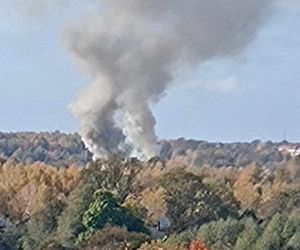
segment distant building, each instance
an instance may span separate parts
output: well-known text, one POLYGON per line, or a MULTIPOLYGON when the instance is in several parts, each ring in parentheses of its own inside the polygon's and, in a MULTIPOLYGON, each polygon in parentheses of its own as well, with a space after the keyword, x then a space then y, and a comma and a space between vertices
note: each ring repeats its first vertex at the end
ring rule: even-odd
POLYGON ((4 233, 7 229, 9 229, 12 225, 8 218, 2 217, 0 217, 0 234, 4 233))
POLYGON ((148 228, 150 230, 151 236, 152 238, 157 239, 163 239, 167 236, 168 232, 168 230, 171 226, 171 221, 166 217, 161 217, 157 222, 157 224, 148 228))
POLYGON ((163 232, 163 231, 167 231, 170 227, 171 226, 171 222, 167 217, 163 217, 161 218, 160 218, 157 224, 157 230, 163 232))
POLYGON ((5 164, 7 160, 4 158, 0 157, 0 165, 4 165, 5 164))
POLYGON ((300 156, 300 144, 286 144, 279 146, 278 150, 281 152, 289 153, 292 156, 297 157, 295 156, 300 156))

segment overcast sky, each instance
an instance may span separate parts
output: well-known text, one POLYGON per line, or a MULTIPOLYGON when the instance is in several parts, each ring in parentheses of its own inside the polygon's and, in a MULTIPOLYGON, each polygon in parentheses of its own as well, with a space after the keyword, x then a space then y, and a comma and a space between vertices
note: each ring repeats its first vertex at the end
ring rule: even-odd
MULTIPOLYGON (((250 45, 245 53, 237 58, 212 61, 201 66, 197 72, 183 72, 161 102, 152 107, 157 119, 157 133, 160 138, 175 138, 182 137, 214 141, 250 141, 255 139, 279 141, 285 139, 293 141, 300 141, 300 7, 298 0, 282 0, 275 6, 272 14, 254 42, 250 45)), ((29 17, 20 12, 9 0, 2 0, 0 6, 0 131, 48 131, 59 130, 69 132, 76 132, 80 124, 73 118, 68 109, 69 104, 89 82, 88 76, 78 70, 77 66, 62 44, 61 33, 65 22, 69 21, 70 17, 55 16, 51 11, 35 13, 29 17)))

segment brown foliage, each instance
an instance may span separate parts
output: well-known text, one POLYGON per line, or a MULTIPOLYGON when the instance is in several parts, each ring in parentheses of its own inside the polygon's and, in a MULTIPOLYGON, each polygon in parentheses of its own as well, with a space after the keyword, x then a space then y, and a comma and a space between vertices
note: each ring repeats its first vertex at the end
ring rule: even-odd
POLYGON ((155 188, 157 189, 148 189, 144 191, 141 195, 141 199, 140 203, 146 208, 148 212, 148 216, 151 222, 155 223, 161 218, 165 216, 167 211, 167 205, 165 199, 165 193, 164 189, 160 188, 155 188))
POLYGON ((137 249, 141 243, 147 241, 148 237, 141 233, 136 233, 128 232, 125 228, 112 227, 110 226, 98 231, 86 242, 82 245, 80 249, 89 250, 128 250, 137 249))
POLYGON ((5 164, 7 160, 5 158, 1 157, 0 158, 0 166, 5 164))
POLYGON ((242 207, 244 207, 257 208, 260 202, 261 196, 262 194, 260 188, 260 183, 263 177, 264 172, 262 168, 255 164, 249 166, 243 170, 241 172, 237 180, 234 185, 234 194, 237 199, 241 202, 242 207))
POLYGON ((52 197, 60 197, 60 199, 65 199, 69 194, 77 185, 79 181, 79 174, 82 169, 75 167, 71 167, 67 169, 59 169, 42 164, 35 164, 28 166, 10 166, 6 165, 1 167, 0 178, 0 196, 6 199, 0 201, 2 202, 1 206, 7 207, 10 213, 10 216, 17 218, 21 220, 39 209, 43 207, 45 194, 51 193, 52 197))
POLYGON ((150 243, 147 243, 143 244, 139 250, 187 250, 189 249, 185 246, 186 245, 182 243, 172 244, 167 244, 161 241, 154 241, 150 243))
POLYGON ((209 250, 209 249, 205 242, 201 240, 195 240, 191 242, 189 248, 189 250, 209 250))

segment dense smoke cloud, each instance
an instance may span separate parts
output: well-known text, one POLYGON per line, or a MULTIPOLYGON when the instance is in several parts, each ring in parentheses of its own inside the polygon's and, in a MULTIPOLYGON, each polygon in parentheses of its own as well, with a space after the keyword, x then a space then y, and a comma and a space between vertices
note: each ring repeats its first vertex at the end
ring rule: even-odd
POLYGON ((101 14, 86 18, 67 30, 65 37, 66 46, 79 61, 82 68, 92 76, 93 81, 72 105, 71 110, 81 121, 81 134, 87 146, 98 158, 114 153, 119 153, 147 158, 157 154, 157 137, 155 133, 155 119, 149 107, 150 103, 158 101, 174 79, 174 75, 179 72, 182 67, 197 67, 204 61, 218 57, 232 56, 242 52, 246 45, 253 40, 268 13, 272 0, 102 0, 101 5, 101 14))

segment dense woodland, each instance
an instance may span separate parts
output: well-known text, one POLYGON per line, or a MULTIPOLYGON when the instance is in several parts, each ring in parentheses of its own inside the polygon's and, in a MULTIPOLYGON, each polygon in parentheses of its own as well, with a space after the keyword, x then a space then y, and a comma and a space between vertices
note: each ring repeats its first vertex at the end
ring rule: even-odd
POLYGON ((49 250, 75 250, 79 249, 100 250, 227 250, 295 250, 300 249, 300 158, 281 153, 275 148, 276 144, 255 142, 247 144, 211 144, 204 142, 178 140, 163 143, 164 158, 154 158, 146 162, 135 159, 124 159, 114 156, 106 160, 91 161, 91 156, 85 149, 77 135, 46 134, 1 134, 0 145, 2 158, 0 165, 0 249, 49 250), (43 152, 55 152, 46 160, 37 159, 34 163, 34 150, 40 146, 40 140, 48 147, 43 152), (234 158, 227 164, 221 163, 215 158, 222 155, 234 158), (58 155, 68 151, 68 147, 72 148, 69 153, 59 159, 58 155), (26 154, 31 159, 26 162, 22 157, 26 154), (68 161, 68 157, 81 160, 68 161), (193 164, 196 158, 201 164, 193 164), (198 156, 191 156, 197 151, 198 156), (56 152, 53 145, 59 148, 56 152), (60 167, 59 161, 64 162, 60 167), (19 150, 18 156, 14 153, 19 150), (237 165, 238 161, 244 164, 237 165))
MULTIPOLYGON (((245 167, 251 163, 255 163, 273 168, 277 167, 290 159, 290 155, 279 152, 278 147, 283 144, 290 145, 286 141, 278 143, 254 141, 250 143, 209 143, 205 141, 179 139, 177 140, 164 140, 159 142, 161 146, 161 158, 173 163, 181 163, 185 165, 192 165, 202 167, 208 166, 213 167, 233 166, 234 167, 245 167)), ((0 133, 0 157, 5 159, 14 164, 20 163, 24 165, 40 162, 59 167, 67 167, 73 164, 79 166, 84 166, 92 160, 92 154, 87 151, 78 134, 65 134, 57 131, 53 133, 0 133)))
POLYGON ((74 164, 83 166, 92 160, 92 155, 86 149, 78 134, 65 134, 57 131, 53 133, 46 132, 42 133, 25 132, 23 133, 0 133, 0 157, 5 159, 14 164, 21 163, 26 165, 38 162, 42 162, 50 165, 62 167, 69 166, 74 164))

